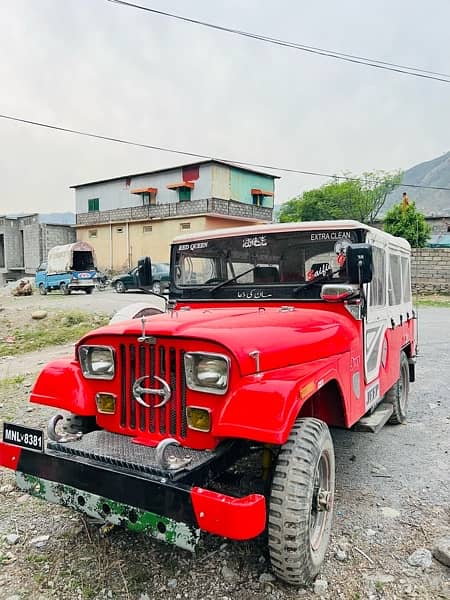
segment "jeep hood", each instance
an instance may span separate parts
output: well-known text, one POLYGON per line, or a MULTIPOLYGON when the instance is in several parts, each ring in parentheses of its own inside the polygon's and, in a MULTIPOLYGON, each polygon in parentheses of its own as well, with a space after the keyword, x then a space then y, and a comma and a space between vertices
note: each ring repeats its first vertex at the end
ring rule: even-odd
MULTIPOLYGON (((233 355, 238 364, 242 375, 252 374, 256 371, 255 360, 249 354, 258 351, 260 355, 260 370, 264 371, 312 361, 348 351, 352 340, 356 333, 356 324, 350 316, 319 308, 288 308, 273 307, 255 308, 221 308, 181 310, 145 318, 145 334, 157 337, 175 337, 185 339, 207 340, 218 345, 218 351, 233 355)), ((142 321, 137 319, 101 328, 85 337, 81 343, 89 342, 93 336, 101 335, 136 336, 142 335, 142 321)))

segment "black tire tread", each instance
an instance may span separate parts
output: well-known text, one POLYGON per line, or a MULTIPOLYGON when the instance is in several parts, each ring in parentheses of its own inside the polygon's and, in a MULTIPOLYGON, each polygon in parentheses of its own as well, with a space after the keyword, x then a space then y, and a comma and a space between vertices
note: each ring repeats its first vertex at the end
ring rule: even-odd
POLYGON ((399 387, 398 385, 404 369, 406 374, 408 374, 406 378, 407 391, 409 392, 409 366, 407 357, 405 353, 401 351, 400 360, 400 376, 398 381, 394 385, 385 395, 384 402, 392 404, 393 408, 393 412, 388 422, 395 425, 402 424, 406 421, 406 412, 408 399, 406 400, 405 413, 402 414, 399 404, 399 387))
MULTIPOLYGON (((281 579, 291 584, 302 585, 310 583, 317 573, 321 564, 315 566, 310 558, 309 545, 304 544, 305 532, 309 532, 309 523, 311 503, 311 481, 314 477, 315 459, 317 455, 317 448, 327 444, 332 446, 331 438, 326 424, 316 419, 309 418, 297 420, 293 427, 289 438, 281 450, 274 472, 268 516, 268 542, 273 572, 281 579)), ((325 547, 328 542, 329 526, 325 535, 326 540, 325 547)))

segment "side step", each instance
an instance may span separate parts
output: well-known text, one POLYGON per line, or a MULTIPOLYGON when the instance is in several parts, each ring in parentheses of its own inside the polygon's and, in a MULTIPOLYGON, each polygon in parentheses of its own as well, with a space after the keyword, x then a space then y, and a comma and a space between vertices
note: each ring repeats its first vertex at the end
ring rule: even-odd
POLYGON ((354 425, 353 430, 357 431, 361 431, 374 433, 378 433, 383 426, 384 426, 391 416, 393 412, 393 405, 388 403, 380 403, 373 413, 370 414, 363 417, 354 425))

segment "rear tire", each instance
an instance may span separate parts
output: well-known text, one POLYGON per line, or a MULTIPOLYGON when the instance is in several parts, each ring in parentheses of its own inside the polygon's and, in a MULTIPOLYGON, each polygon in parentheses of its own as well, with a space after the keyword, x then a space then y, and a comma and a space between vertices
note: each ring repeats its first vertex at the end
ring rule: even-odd
POLYGON ((44 284, 42 282, 39 286, 39 291, 40 295, 47 295, 47 290, 44 284))
POLYGON ((70 290, 65 282, 61 282, 60 286, 60 290, 63 294, 64 295, 68 295, 70 294, 70 290))
POLYGON ((390 390, 385 394, 384 401, 393 405, 393 413, 389 420, 389 424, 401 424, 405 422, 407 417, 407 413, 409 393, 409 367, 408 358, 403 350, 400 355, 400 375, 398 380, 390 390))
POLYGON ((318 573, 324 558, 329 541, 333 511, 335 470, 334 450, 332 441, 327 425, 318 419, 305 418, 296 420, 288 439, 280 451, 274 471, 269 505, 268 528, 268 544, 271 563, 274 573, 285 582, 295 585, 308 585, 318 573))

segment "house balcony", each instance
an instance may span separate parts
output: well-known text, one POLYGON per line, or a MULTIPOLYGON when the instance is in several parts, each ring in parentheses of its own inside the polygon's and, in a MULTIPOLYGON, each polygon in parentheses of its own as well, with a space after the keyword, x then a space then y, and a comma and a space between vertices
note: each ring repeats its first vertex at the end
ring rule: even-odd
POLYGON ((95 211, 76 214, 76 226, 109 224, 116 222, 143 221, 155 219, 164 219, 180 217, 188 217, 204 215, 240 218, 244 220, 270 222, 272 218, 273 208, 247 204, 240 202, 215 198, 208 198, 199 200, 171 203, 129 207, 103 211, 95 211))

